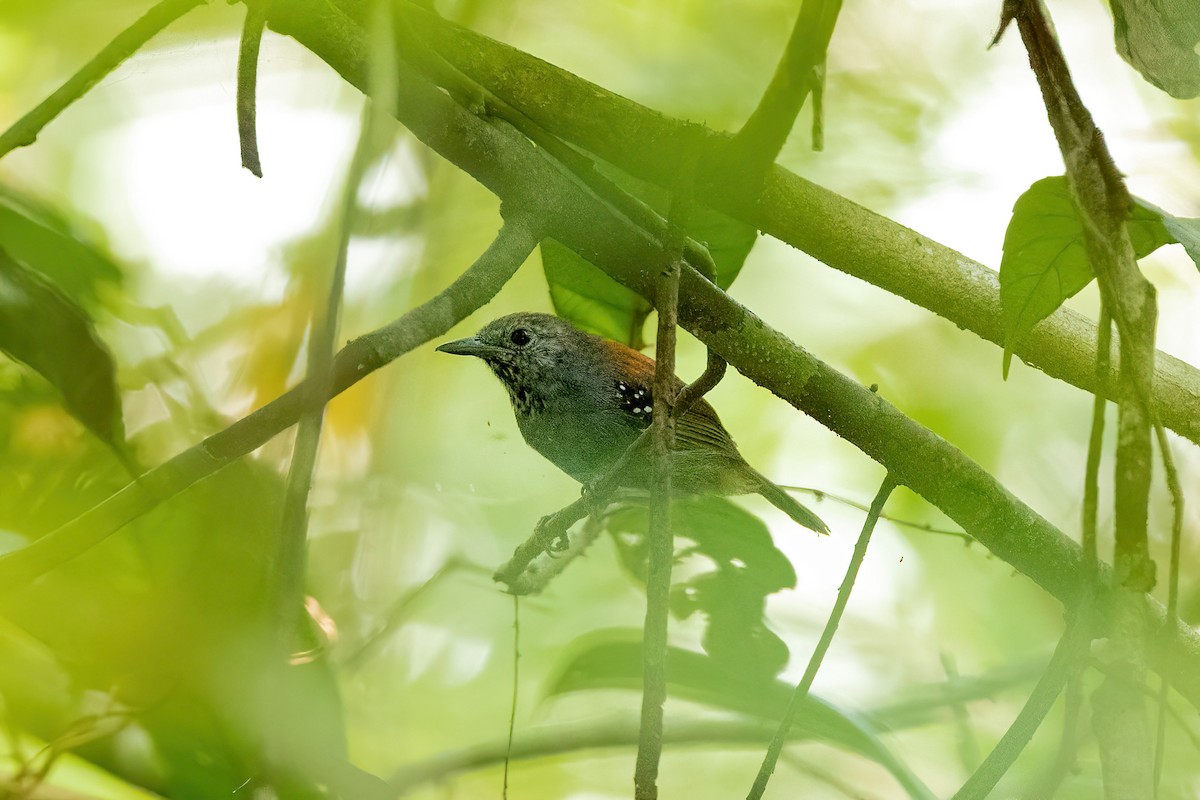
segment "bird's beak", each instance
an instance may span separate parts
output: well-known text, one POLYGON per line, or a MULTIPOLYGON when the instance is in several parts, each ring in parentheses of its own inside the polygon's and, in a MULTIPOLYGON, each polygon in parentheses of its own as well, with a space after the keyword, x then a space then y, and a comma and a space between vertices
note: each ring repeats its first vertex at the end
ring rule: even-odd
POLYGON ((484 358, 505 358, 509 353, 503 348, 483 343, 476 337, 465 338, 445 343, 437 347, 437 351, 458 355, 474 356, 484 358))

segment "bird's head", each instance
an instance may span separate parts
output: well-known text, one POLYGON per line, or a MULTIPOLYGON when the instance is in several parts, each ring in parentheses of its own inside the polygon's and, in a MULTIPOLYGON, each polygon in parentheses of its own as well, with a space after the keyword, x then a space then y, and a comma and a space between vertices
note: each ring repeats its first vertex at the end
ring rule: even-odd
POLYGON ((557 394, 572 391, 592 373, 590 363, 596 350, 597 338, 576 328, 566 321, 552 315, 526 312, 513 314, 494 320, 473 336, 445 343, 438 347, 438 351, 481 358, 505 385, 519 410, 535 408, 557 394))

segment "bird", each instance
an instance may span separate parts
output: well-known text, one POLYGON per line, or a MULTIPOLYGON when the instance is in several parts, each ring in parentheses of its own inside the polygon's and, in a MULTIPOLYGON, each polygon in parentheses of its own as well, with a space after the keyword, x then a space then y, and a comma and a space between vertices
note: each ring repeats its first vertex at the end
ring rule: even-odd
MULTIPOLYGON (((606 474, 652 420, 655 360, 627 345, 583 331, 562 318, 546 313, 520 312, 497 318, 472 336, 441 344, 436 351, 480 358, 507 389, 519 430, 527 444, 586 488, 606 474)), ((830 531, 820 518, 747 463, 711 405, 701 397, 676 420, 670 484, 674 493, 732 495, 757 493, 801 525, 823 535, 830 531)), ((647 448, 632 458, 618 477, 618 486, 638 490, 649 489, 654 458, 647 448)), ((676 393, 685 385, 676 377, 676 393)))

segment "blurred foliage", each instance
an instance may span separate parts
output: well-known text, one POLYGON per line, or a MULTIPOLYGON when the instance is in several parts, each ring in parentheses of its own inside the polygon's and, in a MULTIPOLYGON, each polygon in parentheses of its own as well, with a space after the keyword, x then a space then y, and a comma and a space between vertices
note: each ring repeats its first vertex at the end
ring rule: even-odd
MULTIPOLYGON (((99 546, 0 601, 0 795, 126 798, 248 796, 270 784, 309 797, 320 784, 360 798, 379 788, 346 762, 385 778, 401 768, 441 763, 443 786, 413 788, 421 796, 492 796, 499 791, 499 758, 449 763, 462 750, 504 739, 512 688, 512 604, 487 577, 540 518, 574 498, 578 487, 525 447, 492 376, 421 349, 331 402, 311 504, 308 644, 288 671, 276 665, 263 585, 292 437, 284 435, 127 525, 99 546), (50 763, 43 785, 28 777, 50 763)), ((0 160, 0 247, 6 249, 0 315, 0 427, 0 554, 24 546, 125 487, 136 465, 157 465, 279 395, 298 378, 307 323, 336 241, 332 211, 360 98, 312 54, 269 32, 263 44, 259 105, 264 182, 239 172, 233 110, 234 63, 243 7, 212 2, 173 26, 44 130, 37 144, 0 160), (169 248, 149 228, 160 211, 181 223, 169 248), (195 113, 220 119, 216 129, 197 127, 195 113), (127 430, 126 464, 111 446, 127 430), (202 270, 179 254, 203 251, 202 270)), ((976 544, 888 525, 878 534, 827 662, 771 790, 780 796, 893 798, 912 775, 947 796, 976 765, 959 758, 965 736, 987 753, 1020 708, 1061 627, 1061 607, 976 544)), ((1004 142, 978 142, 969 169, 947 156, 946 130, 982 114, 992 127, 1049 138, 1033 88, 1014 104, 986 89, 1028 78, 1020 53, 984 53, 998 10, 994 2, 864 2, 846 7, 829 53, 824 154, 811 152, 806 111, 779 160, 802 175, 902 220, 923 200, 936 206, 934 238, 985 227, 998 246, 1013 199, 980 176, 1011 175, 1024 187, 1048 171, 1004 142)), ((1076 530, 1090 398, 1028 369, 1000 383, 991 345, 703 210, 688 227, 740 301, 970 454, 1062 530, 1076 530)), ((818 541, 756 500, 699 498, 680 503, 669 722, 775 719, 832 605, 860 513, 825 504, 835 535, 818 541)), ((797 9, 792 0, 572 3, 545 0, 439 2, 442 13, 652 107, 726 131, 740 127, 772 73, 797 9)), ((612 713, 635 713, 641 625, 644 509, 627 506, 606 519, 609 531, 539 597, 522 600, 517 741, 543 729, 589 731, 612 713)), ((358 198, 344 321, 347 338, 376 328, 440 291, 482 251, 497 228, 498 207, 486 190, 397 130, 381 144, 358 198)), ((149 6, 146 1, 5 0, 0 17, 0 126, 23 114, 149 6)), ((733 374, 711 396, 751 462, 775 478, 866 499, 878 470, 854 450, 733 374)), ((549 242, 489 306, 461 324, 464 331, 511 310, 557 310, 590 328, 639 344, 646 307, 578 257, 549 242)), ((536 755, 514 764, 510 781, 521 798, 626 797, 631 752, 536 755)), ((663 796, 725 797, 745 792, 762 746, 713 741, 666 752, 663 796)), ((1194 189, 1200 134, 1191 109, 1159 113, 1152 88, 1140 87, 1122 117, 1164 119, 1153 131, 1178 145, 1178 158, 1136 178, 1194 189)), ((1190 797, 1199 790, 1193 713, 1170 718, 1163 797, 1190 797)), ((1057 750, 1062 716, 1055 712, 996 794, 1033 796, 1057 750)), ((1197 272, 1165 249, 1144 261, 1163 293, 1195 307, 1197 272)), ((1093 799, 1100 791, 1095 745, 1084 731, 1078 767, 1056 796, 1093 799)), ((1184 617, 1197 621, 1196 543, 1184 541, 1184 617)), ((920 499, 899 493, 888 511, 906 519, 944 524, 920 499)), ((1154 493, 1155 555, 1165 555, 1168 508, 1160 486, 1154 493)), ((680 373, 698 374, 704 351, 684 337, 680 373)), ((662 192, 607 174, 661 213, 662 192)), ((1163 344, 1195 363, 1195 335, 1163 344)), ((1044 214, 1021 222, 1035 237, 1048 233, 1044 214)), ((1193 485, 1199 463, 1189 450, 1180 467, 1193 485)), ((1087 311, 1095 299, 1086 289, 1068 303, 1087 311)), ((1086 53, 1121 65, 1111 47, 1086 53)))

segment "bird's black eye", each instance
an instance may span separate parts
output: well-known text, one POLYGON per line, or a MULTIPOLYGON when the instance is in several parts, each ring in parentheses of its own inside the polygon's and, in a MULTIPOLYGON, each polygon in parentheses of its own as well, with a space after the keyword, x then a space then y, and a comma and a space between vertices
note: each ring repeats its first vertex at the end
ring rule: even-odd
POLYGON ((529 332, 523 328, 516 328, 510 335, 510 339, 512 343, 518 346, 523 346, 529 343, 531 338, 529 332))

